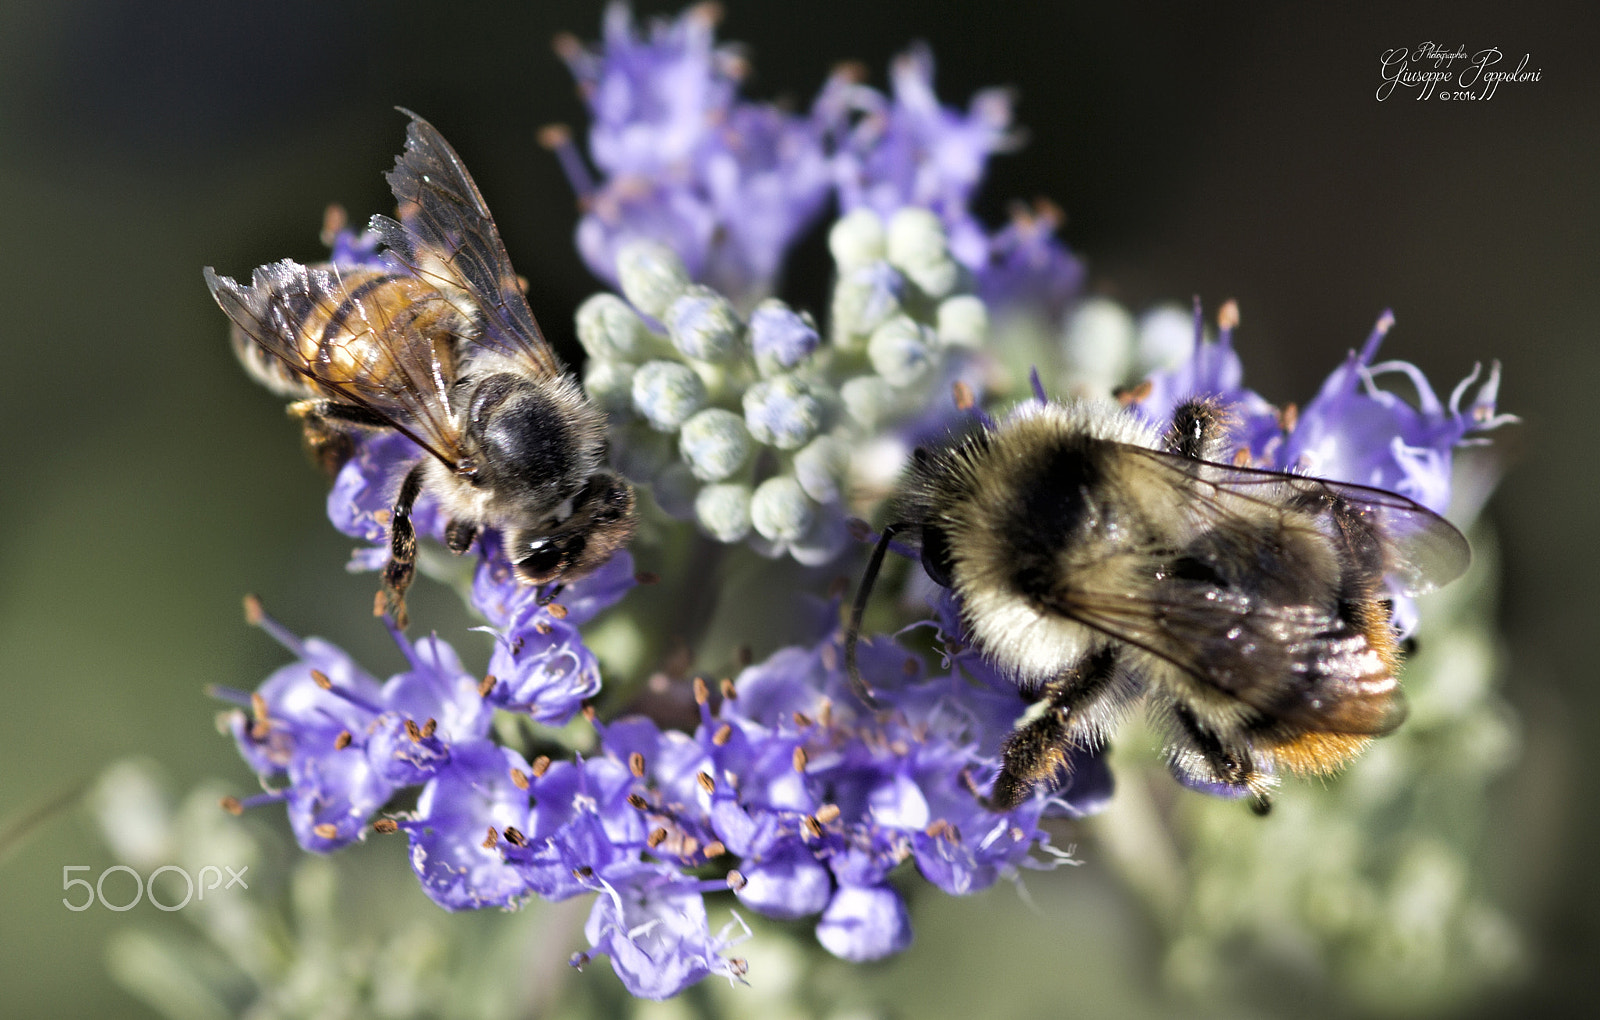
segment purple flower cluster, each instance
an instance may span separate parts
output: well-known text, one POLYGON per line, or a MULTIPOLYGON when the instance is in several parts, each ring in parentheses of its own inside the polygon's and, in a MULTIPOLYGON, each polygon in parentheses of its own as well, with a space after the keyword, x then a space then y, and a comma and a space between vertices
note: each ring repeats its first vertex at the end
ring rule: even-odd
MULTIPOLYGON (((1019 693, 968 651, 953 655, 945 672, 926 678, 921 663, 887 640, 863 645, 861 662, 887 707, 868 713, 850 695, 837 632, 811 646, 786 648, 723 685, 717 707, 703 682, 696 683, 701 722, 692 734, 662 728, 645 716, 600 722, 598 752, 572 761, 533 760, 489 739, 494 709, 509 709, 557 723, 574 713, 587 686, 581 669, 549 670, 552 657, 577 662, 588 652, 562 627, 580 623, 625 591, 626 554, 593 578, 578 582, 564 619, 508 594, 485 562, 474 597, 496 623, 497 659, 518 670, 520 659, 499 649, 521 643, 521 659, 543 661, 547 668, 481 682, 464 671, 453 649, 435 636, 414 643, 392 631, 411 668, 381 684, 326 641, 297 638, 256 608, 253 618, 297 657, 253 694, 218 692, 244 707, 229 722, 241 752, 266 783, 288 781, 238 806, 285 801, 296 838, 308 851, 329 852, 362 837, 367 827, 408 834, 411 864, 427 894, 447 910, 508 907, 531 895, 551 900, 597 892, 586 930, 591 948, 575 962, 606 954, 630 993, 651 999, 670 996, 711 973, 739 977, 746 965, 723 955, 737 940, 710 928, 703 894, 731 889, 743 907, 784 920, 818 915, 817 938, 828 951, 853 962, 883 958, 910 945, 909 914, 889 875, 908 858, 928 881, 952 895, 978 891, 1023 867, 1049 866, 1061 857, 1038 824, 1048 814, 1080 815, 1096 810, 1110 797, 1110 777, 1098 754, 1080 753, 1067 786, 1002 814, 983 805, 1001 742, 1024 705, 1019 693), (421 786, 414 811, 383 810, 399 791, 421 786)), ((945 604, 943 627, 954 627, 954 608, 945 604)))
POLYGON ((653 21, 647 38, 636 33, 629 7, 615 2, 606 9, 602 47, 589 50, 570 37, 558 39, 557 49, 575 76, 592 117, 587 152, 602 178, 596 183, 564 132, 549 135, 585 208, 577 233, 578 249, 595 274, 615 285, 618 249, 632 239, 647 238, 668 244, 679 254, 695 279, 749 304, 770 292, 786 248, 822 210, 829 193, 829 170, 824 148, 830 105, 824 98, 806 117, 740 99, 738 87, 746 66, 736 52, 714 45, 715 6, 694 5, 673 21, 653 21))
POLYGON ((234 713, 229 724, 242 754, 265 783, 286 777, 289 784, 256 800, 286 800, 295 834, 306 850, 330 851, 355 840, 380 808, 405 787, 445 782, 469 760, 481 758, 495 709, 514 711, 550 725, 564 724, 600 689, 599 666, 578 635, 578 626, 621 598, 634 583, 631 558, 624 551, 590 577, 572 584, 567 602, 540 606, 536 590, 516 583, 502 557, 484 556, 473 589, 473 603, 492 621, 495 644, 489 675, 480 680, 465 672, 452 646, 433 635, 413 643, 389 622, 390 631, 411 667, 381 684, 338 648, 318 638, 300 639, 251 603, 248 615, 296 657, 295 662, 276 671, 254 694, 220 688, 217 695, 251 711, 234 713))
POLYGON ((1458 446, 1486 441, 1474 436, 1517 419, 1495 411, 1501 371, 1497 362, 1463 407, 1482 370, 1479 365, 1455 387, 1447 404, 1440 400, 1422 372, 1409 362, 1392 361, 1374 365, 1371 361, 1394 322, 1393 314, 1385 311, 1362 346, 1328 377, 1315 397, 1301 409, 1289 404, 1279 409, 1242 384, 1243 366, 1231 342, 1238 315, 1231 303, 1223 308, 1218 339, 1206 341, 1198 304, 1195 315, 1195 347, 1189 359, 1172 369, 1152 374, 1132 395, 1131 405, 1155 424, 1164 425, 1180 402, 1194 396, 1213 396, 1229 407, 1234 419, 1230 434, 1238 462, 1251 466, 1310 475, 1368 486, 1405 495, 1437 513, 1444 513, 1449 503, 1452 451, 1458 446), (1379 388, 1375 379, 1384 373, 1406 375, 1417 393, 1416 407, 1394 392, 1379 388))
POLYGON ((638 785, 628 801, 650 829, 649 844, 658 856, 684 867, 735 858, 725 880, 743 905, 768 916, 793 920, 819 914, 817 938, 831 953, 853 962, 878 959, 904 949, 912 939, 906 908, 888 876, 908 858, 928 881, 952 895, 978 891, 1020 868, 1050 865, 1032 854, 1050 843, 1038 822, 1047 813, 1080 815, 1100 808, 1109 794, 1109 776, 1097 755, 1083 754, 1067 787, 1005 813, 990 812, 981 799, 997 767, 999 746, 1025 705, 1014 687, 991 677, 987 685, 968 673, 964 656, 939 675, 924 677, 921 662, 886 640, 862 646, 861 662, 886 704, 869 713, 850 694, 837 633, 814 645, 785 648, 724 685, 717 708, 703 683, 697 690, 701 722, 692 734, 661 729, 646 718, 626 718, 602 727, 602 746, 611 758, 629 763, 638 785))
POLYGON ((870 208, 886 221, 900 208, 921 207, 938 214, 950 238, 950 254, 977 277, 979 292, 1058 314, 1082 285, 1082 267, 1053 236, 1061 217, 1048 207, 1015 212, 1012 223, 991 235, 968 208, 991 155, 1017 147, 1009 92, 998 88, 981 91, 964 112, 941 104, 933 88, 933 55, 920 45, 894 61, 889 96, 836 71, 803 116, 739 98, 738 86, 747 66, 737 52, 714 45, 714 7, 697 4, 673 20, 655 20, 646 37, 636 31, 628 6, 615 2, 606 11, 602 45, 591 49, 566 36, 556 46, 578 82, 591 114, 587 152, 602 177, 596 181, 564 130, 548 135, 585 210, 577 232, 578 247, 594 274, 615 285, 618 248, 640 237, 667 244, 682 258, 693 279, 709 284, 746 309, 771 291, 787 250, 835 193, 843 209, 870 208))

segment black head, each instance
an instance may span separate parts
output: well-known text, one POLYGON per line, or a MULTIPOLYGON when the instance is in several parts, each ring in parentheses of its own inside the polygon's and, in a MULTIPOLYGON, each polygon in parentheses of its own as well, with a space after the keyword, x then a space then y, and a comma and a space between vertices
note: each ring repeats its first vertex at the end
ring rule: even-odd
POLYGON ((513 534, 511 553, 517 575, 527 584, 541 584, 581 578, 599 567, 631 539, 637 522, 633 489, 628 482, 608 469, 592 474, 573 500, 571 515, 548 529, 525 529, 513 534))

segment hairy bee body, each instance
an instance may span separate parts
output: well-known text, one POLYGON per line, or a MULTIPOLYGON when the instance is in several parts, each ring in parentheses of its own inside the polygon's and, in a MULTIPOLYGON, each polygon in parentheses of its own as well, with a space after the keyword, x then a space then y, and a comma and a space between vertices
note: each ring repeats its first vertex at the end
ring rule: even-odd
POLYGON ((1074 748, 1099 746, 1131 704, 1142 698, 1169 736, 1167 755, 1171 770, 1188 785, 1266 802, 1279 768, 1317 775, 1335 770, 1405 717, 1397 675, 1399 655, 1387 605, 1389 577, 1417 592, 1463 571, 1469 551, 1456 529, 1413 501, 1380 490, 1222 464, 1226 416, 1215 404, 1196 399, 1181 406, 1165 433, 1115 405, 1030 402, 1000 424, 915 456, 885 531, 913 537, 930 578, 956 594, 969 640, 1038 701, 1006 743, 992 801, 1006 807, 1056 778, 1074 748))
POLYGON ((589 574, 630 539, 636 522, 632 486, 607 468, 606 418, 558 363, 533 318, 482 198, 458 157, 432 126, 413 115, 405 150, 388 176, 399 205, 399 219, 375 216, 370 225, 386 249, 371 264, 353 268, 282 261, 258 268, 247 287, 206 269, 207 286, 233 322, 232 346, 249 373, 275 392, 298 399, 289 410, 302 421, 308 445, 325 466, 336 467, 361 431, 395 431, 412 439, 425 454, 400 483, 391 520, 390 552, 379 607, 405 625, 404 594, 413 573, 416 545, 410 509, 423 491, 437 499, 446 515, 446 544, 463 553, 485 527, 500 531, 517 576, 527 584, 558 584, 589 574))

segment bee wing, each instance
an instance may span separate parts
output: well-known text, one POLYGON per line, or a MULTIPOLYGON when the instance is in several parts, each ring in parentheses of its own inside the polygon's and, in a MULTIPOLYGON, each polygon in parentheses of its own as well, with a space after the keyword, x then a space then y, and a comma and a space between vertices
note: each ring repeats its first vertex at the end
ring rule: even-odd
POLYGON ((1249 504, 1278 513, 1311 514, 1325 531, 1360 555, 1370 556, 1383 575, 1398 582, 1401 593, 1413 595, 1429 592, 1461 576, 1471 563, 1470 545, 1460 531, 1442 517, 1405 496, 1372 487, 1288 473, 1198 461, 1170 453, 1138 447, 1132 449, 1156 470, 1169 474, 1194 497, 1188 506, 1200 527, 1228 527, 1249 504))
MULTIPOLYGON (((1098 578, 1123 576, 1122 570, 1078 570, 1045 599, 1050 609, 1168 662, 1209 687, 1228 694, 1270 719, 1309 730, 1366 735, 1386 733, 1404 718, 1389 640, 1371 631, 1387 622, 1366 619, 1374 609, 1353 606, 1291 586, 1297 566, 1269 548, 1261 551, 1255 567, 1274 572, 1269 584, 1227 583, 1228 562, 1197 563, 1187 570, 1169 570, 1176 549, 1152 548, 1121 552, 1152 582, 1137 592, 1110 589, 1098 578)), ((1420 593, 1460 576, 1470 562, 1470 548, 1461 533, 1437 514, 1403 496, 1369 487, 1277 472, 1215 464, 1141 447, 1127 448, 1152 475, 1144 481, 1183 496, 1175 511, 1186 517, 1190 535, 1213 540, 1181 551, 1192 553, 1208 547, 1250 550, 1271 537, 1274 520, 1291 530, 1311 524, 1328 537, 1346 581, 1366 579, 1375 603, 1379 578, 1390 577, 1407 593, 1420 593)))
POLYGON ((1365 735, 1387 734, 1404 719, 1405 710, 1391 666, 1360 630, 1326 610, 1307 605, 1279 606, 1239 591, 1217 588, 1198 581, 1170 584, 1162 597, 1137 596, 1075 585, 1057 590, 1047 602, 1051 609, 1172 664, 1205 685, 1225 693, 1275 721, 1310 730, 1365 735))
POLYGON ((525 361, 545 376, 559 376, 562 370, 532 314, 486 204, 458 155, 431 124, 409 111, 401 110, 411 118, 405 148, 386 177, 398 202, 399 220, 374 215, 370 224, 393 254, 420 278, 446 291, 465 292, 482 313, 484 330, 467 341, 525 361))
POLYGON ((436 347, 413 331, 389 321, 382 306, 346 289, 335 270, 285 260, 255 269, 249 288, 206 267, 203 274, 213 297, 230 319, 260 348, 328 397, 366 409, 453 469, 463 460, 460 428, 449 407, 448 387, 454 368, 442 363, 436 347), (320 311, 317 321, 341 324, 336 337, 303 338, 299 326, 320 311))

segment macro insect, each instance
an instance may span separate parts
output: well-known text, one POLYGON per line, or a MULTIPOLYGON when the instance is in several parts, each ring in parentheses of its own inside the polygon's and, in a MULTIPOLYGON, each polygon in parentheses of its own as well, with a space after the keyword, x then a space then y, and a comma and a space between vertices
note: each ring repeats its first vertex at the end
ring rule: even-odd
POLYGON ((1214 401, 1193 398, 1179 406, 1164 433, 1113 403, 1024 402, 1002 423, 974 431, 940 449, 916 450, 858 592, 846 638, 847 669, 859 695, 872 702, 854 658, 861 616, 886 549, 896 535, 914 545, 929 576, 957 598, 968 641, 1035 700, 1005 743, 989 803, 1002 810, 1059 781, 1073 749, 1102 747, 1117 719, 1142 698, 1167 737, 1166 759, 1173 774, 1188 786, 1250 800, 1264 814, 1281 769, 1312 775, 1334 772, 1406 717, 1387 584, 1408 595, 1428 591, 1464 573, 1471 553, 1462 534, 1438 515, 1403 496, 1358 485, 1224 464, 1227 412, 1214 401))
POLYGON ((631 539, 636 520, 633 488, 607 467, 606 418, 557 360, 534 318, 488 209, 458 155, 429 123, 405 110, 410 119, 404 151, 386 177, 398 204, 397 219, 377 214, 368 225, 384 247, 374 264, 355 268, 281 261, 255 269, 248 287, 205 268, 205 283, 232 323, 232 345, 248 372, 273 391, 296 399, 288 409, 302 424, 308 448, 328 467, 337 467, 359 433, 398 431, 425 453, 400 483, 390 519, 389 554, 376 607, 405 626, 405 594, 415 571, 416 537, 410 514, 420 494, 431 494, 445 512, 445 544, 456 554, 466 551, 484 528, 499 530, 518 579, 530 585, 553 585, 543 596, 552 599, 562 583, 591 573, 631 539))

